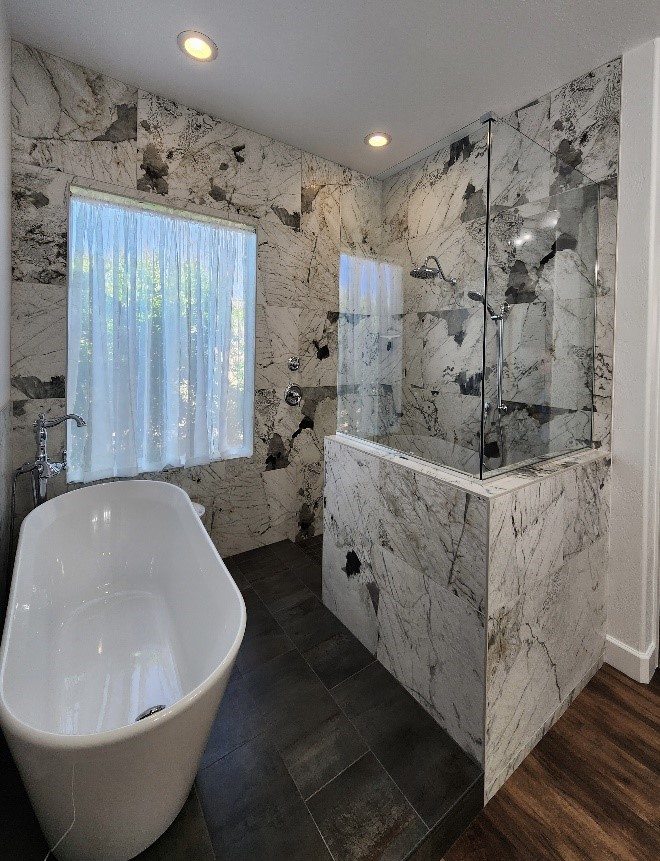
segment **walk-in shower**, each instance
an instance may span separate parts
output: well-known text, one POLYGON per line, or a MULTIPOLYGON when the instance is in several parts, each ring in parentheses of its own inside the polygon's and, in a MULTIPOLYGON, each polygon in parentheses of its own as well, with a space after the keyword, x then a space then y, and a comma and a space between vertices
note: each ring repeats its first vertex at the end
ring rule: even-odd
POLYGON ((481 477, 542 458, 587 447, 591 444, 598 211, 598 185, 505 122, 489 120, 464 129, 429 152, 345 192, 341 199, 341 250, 339 338, 339 431, 481 477))

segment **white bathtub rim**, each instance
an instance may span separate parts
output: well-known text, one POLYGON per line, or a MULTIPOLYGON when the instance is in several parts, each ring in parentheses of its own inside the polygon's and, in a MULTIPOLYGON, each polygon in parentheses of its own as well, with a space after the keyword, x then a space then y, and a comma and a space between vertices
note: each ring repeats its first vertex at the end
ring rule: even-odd
MULTIPOLYGON (((196 513, 189 496, 183 489, 169 483, 154 480, 130 479, 121 483, 163 485, 184 496, 199 528, 223 567, 238 598, 241 617, 236 636, 225 657, 207 677, 188 693, 164 709, 139 721, 119 727, 94 733, 76 734, 55 733, 35 727, 21 719, 10 709, 5 698, 4 679, 8 645, 14 620, 13 603, 17 580, 12 578, 7 615, 0 651, 0 715, 5 728, 23 741, 55 750, 87 750, 91 747, 102 747, 134 738, 154 729, 158 725, 174 719, 189 709, 198 698, 207 693, 222 677, 227 668, 233 665, 242 642, 246 626, 247 617, 244 598, 196 513)), ((104 482, 70 491, 45 503, 32 511, 24 520, 21 527, 14 569, 16 569, 21 556, 25 524, 40 508, 55 504, 70 493, 85 493, 106 485, 114 485, 118 482, 104 482)))

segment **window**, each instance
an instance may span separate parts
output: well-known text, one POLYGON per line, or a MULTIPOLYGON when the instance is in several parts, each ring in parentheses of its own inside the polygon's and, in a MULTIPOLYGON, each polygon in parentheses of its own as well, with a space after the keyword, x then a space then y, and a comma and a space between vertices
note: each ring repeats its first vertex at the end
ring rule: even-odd
POLYGON ((215 460, 247 456, 252 454, 256 235, 253 227, 80 188, 71 188, 69 218, 68 352, 67 409, 86 417, 87 428, 68 430, 69 480, 75 482, 132 475, 172 467, 205 464, 215 460))

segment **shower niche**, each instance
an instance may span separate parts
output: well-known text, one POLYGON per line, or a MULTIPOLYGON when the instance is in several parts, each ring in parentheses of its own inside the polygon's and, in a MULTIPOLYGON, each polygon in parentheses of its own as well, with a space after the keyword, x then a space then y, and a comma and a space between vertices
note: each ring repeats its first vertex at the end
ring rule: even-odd
POLYGON ((484 770, 484 800, 493 795, 602 663, 605 643, 605 580, 608 562, 609 460, 607 451, 592 446, 598 219, 598 185, 506 123, 490 119, 473 125, 393 169, 343 193, 341 200, 341 242, 337 435, 325 439, 323 601, 484 770))
POLYGON ((503 121, 490 120, 470 126, 421 155, 341 195, 341 253, 339 344, 339 431, 481 478, 538 459, 584 448, 591 445, 598 212, 598 185, 503 121))

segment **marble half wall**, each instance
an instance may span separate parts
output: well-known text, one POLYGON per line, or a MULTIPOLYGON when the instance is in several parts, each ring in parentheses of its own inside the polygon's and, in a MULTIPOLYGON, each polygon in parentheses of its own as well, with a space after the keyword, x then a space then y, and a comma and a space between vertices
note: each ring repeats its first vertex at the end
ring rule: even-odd
MULTIPOLYGON (((254 456, 145 476, 175 482, 207 507, 206 524, 221 553, 232 554, 285 538, 302 539, 322 529, 323 437, 336 430, 339 215, 340 190, 365 178, 341 166, 14 41, 12 48, 13 268, 11 351, 14 464, 34 456, 35 447, 31 424, 38 412, 64 413, 66 389, 67 269, 67 199, 70 182, 149 200, 250 221, 257 226, 258 252, 256 328, 254 456), (303 386, 304 402, 295 408, 284 405, 283 392, 289 381, 303 386), (301 356, 300 372, 289 373, 286 362, 292 353, 301 356)), ((19 489, 19 514, 30 509, 27 483, 19 489)), ((64 446, 64 433, 54 433, 51 441, 53 456, 64 446)), ((66 484, 59 477, 51 483, 51 494, 66 491, 66 484)))
POLYGON ((382 446, 370 446, 339 436, 325 438, 325 507, 323 561, 323 601, 468 753, 480 764, 483 760, 485 638, 486 634, 487 500, 441 479, 438 473, 417 460, 395 455, 382 446))
POLYGON ((341 435, 326 438, 323 601, 468 753, 484 766, 488 800, 565 710, 602 662, 605 639, 605 580, 608 561, 609 457, 600 450, 591 449, 511 472, 482 482, 395 452, 382 446, 341 435))

